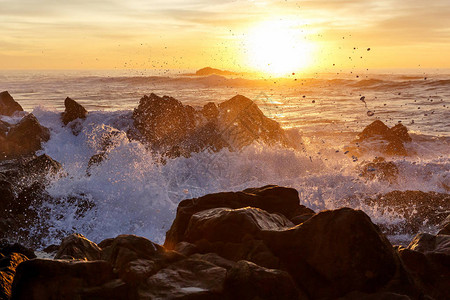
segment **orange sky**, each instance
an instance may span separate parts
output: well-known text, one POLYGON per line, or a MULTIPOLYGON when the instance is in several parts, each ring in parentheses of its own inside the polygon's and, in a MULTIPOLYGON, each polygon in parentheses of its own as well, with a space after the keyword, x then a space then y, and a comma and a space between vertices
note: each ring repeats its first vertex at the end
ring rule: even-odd
MULTIPOLYGON (((0 0, 1 25, 0 30, 0 69, 163 69, 168 68, 195 69, 208 66, 239 71, 248 71, 254 67, 249 60, 252 56, 246 43, 250 39, 249 34, 271 20, 293 20, 291 31, 295 31, 307 44, 315 46, 312 55, 308 56, 310 70, 328 71, 339 68, 450 68, 450 6, 447 0, 420 1, 416 0, 362 0, 254 1, 200 0, 191 1, 99 0, 0 0)), ((259 51, 254 46, 251 51, 259 51)))

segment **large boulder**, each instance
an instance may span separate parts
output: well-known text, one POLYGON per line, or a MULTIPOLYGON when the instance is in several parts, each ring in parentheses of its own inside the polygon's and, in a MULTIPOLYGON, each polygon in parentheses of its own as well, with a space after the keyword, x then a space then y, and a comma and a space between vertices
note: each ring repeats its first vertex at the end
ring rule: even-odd
POLYGON ((264 240, 272 251, 276 254, 299 286, 303 290, 312 298, 335 298, 346 294, 352 291, 359 291, 372 293, 388 285, 390 281, 394 279, 400 268, 399 260, 390 243, 364 212, 346 208, 330 211, 325 211, 317 214, 302 224, 284 231, 266 231, 264 240))
POLYGON ((74 100, 68 97, 64 100, 65 110, 62 114, 61 119, 65 126, 66 125, 74 120, 79 119, 85 119, 88 114, 88 112, 84 107, 74 100))
POLYGON ((422 293, 433 299, 440 300, 448 299, 448 295, 450 295, 450 260, 449 249, 450 247, 447 243, 447 250, 442 252, 440 251, 433 251, 432 248, 436 246, 434 245, 429 248, 428 249, 430 240, 425 243, 423 236, 419 242, 417 237, 408 248, 402 248, 398 250, 403 264, 408 272, 413 278, 415 285, 421 289, 422 293), (425 248, 424 244, 429 244, 425 248))
POLYGON ((262 230, 276 230, 287 229, 295 225, 282 215, 274 214, 270 214, 263 210, 250 207, 237 209, 217 208, 202 211, 194 214, 191 218, 184 236, 183 240, 194 243, 204 238, 209 241, 240 242, 247 236, 258 236, 262 230))
POLYGON ((211 194, 198 198, 184 200, 178 205, 176 217, 171 227, 167 233, 164 245, 166 248, 173 249, 177 243, 183 241, 187 228, 192 216, 196 213, 213 208, 230 208, 235 209, 247 207, 252 207, 261 209, 271 213, 277 213, 283 215, 287 218, 290 219, 300 215, 309 215, 314 212, 310 209, 300 204, 298 193, 295 189, 282 187, 272 185, 259 188, 252 188, 239 192, 228 192, 211 194))
POLYGON ((282 128, 277 122, 266 117, 252 100, 240 95, 234 97, 222 103, 218 107, 213 103, 207 103, 202 109, 197 110, 188 105, 184 105, 176 99, 168 96, 160 97, 152 93, 148 96, 144 96, 140 101, 138 106, 133 113, 134 126, 140 133, 141 137, 149 143, 153 149, 163 152, 170 157, 174 157, 182 155, 187 156, 191 153, 209 149, 213 151, 218 151, 225 147, 231 150, 238 150, 256 140, 267 144, 281 144, 285 146, 292 146, 282 128))
POLYGON ((358 134, 357 139, 352 142, 353 145, 349 148, 352 154, 359 155, 357 154, 372 151, 377 151, 390 156, 405 156, 409 155, 403 143, 412 141, 407 128, 402 124, 398 124, 391 128, 387 127, 381 120, 376 120, 364 128, 362 132, 358 134))
POLYGON ((13 98, 8 92, 9 91, 4 91, 0 93, 0 115, 12 116, 15 112, 23 111, 23 109, 20 104, 16 102, 13 98))
POLYGON ((63 239, 54 259, 66 258, 77 259, 89 261, 99 260, 101 256, 101 249, 94 243, 87 239, 81 234, 73 234, 63 239))
MULTIPOLYGON (((115 275, 111 266, 108 262, 102 261, 93 261, 89 262, 81 261, 35 259, 26 261, 20 264, 16 270, 16 275, 13 282, 11 299, 26 300, 33 299, 37 300, 42 299, 87 299, 86 294, 89 294, 93 288, 99 288, 116 279, 115 275)), ((126 299, 118 295, 117 299, 126 299)), ((97 297, 101 299, 108 299, 104 297, 97 297)))

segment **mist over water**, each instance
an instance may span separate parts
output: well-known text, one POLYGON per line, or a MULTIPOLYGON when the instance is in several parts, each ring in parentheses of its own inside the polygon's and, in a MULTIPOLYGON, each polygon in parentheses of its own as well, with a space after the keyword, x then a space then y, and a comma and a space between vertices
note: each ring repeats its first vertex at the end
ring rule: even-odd
MULTIPOLYGON (((233 191, 270 184, 294 187, 299 191, 301 203, 317 211, 347 206, 364 210, 377 224, 393 224, 402 222, 402 215, 385 207, 368 206, 363 199, 395 190, 414 190, 448 193, 450 185, 450 110, 450 75, 440 74, 425 75, 385 74, 371 74, 356 78, 356 74, 319 76, 307 79, 293 76, 285 79, 263 79, 229 78, 214 75, 206 77, 166 76, 142 76, 112 73, 83 74, 73 73, 4 73, 0 74, 0 90, 7 90, 28 111, 32 111, 41 123, 51 130, 51 139, 43 145, 42 151, 61 163, 66 174, 52 178, 47 190, 54 197, 80 196, 94 204, 92 209, 80 214, 71 203, 48 203, 42 213, 50 230, 43 240, 44 245, 55 243, 68 233, 79 232, 95 242, 124 233, 137 234, 161 243, 174 218, 177 205, 181 200, 221 191, 233 191), (254 100, 266 115, 280 122, 299 146, 296 150, 256 143, 234 152, 225 149, 217 153, 206 151, 161 162, 161 158, 139 142, 128 140, 126 133, 132 126, 131 114, 142 96, 153 92, 160 96, 169 95, 187 104, 199 107, 210 101, 220 103, 239 93, 254 100), (354 159, 344 154, 345 148, 363 128, 378 118, 391 127, 401 121, 410 131, 413 141, 407 145, 407 150, 417 154, 406 158, 388 158, 396 163, 399 170, 399 179, 393 183, 377 180, 367 180, 360 176, 360 163, 371 160, 380 153, 371 152, 354 159), (69 127, 63 127, 60 118, 65 96, 75 99, 90 112, 79 135, 74 137, 69 127), (87 173, 89 158, 101 150, 102 137, 116 130, 107 159, 87 173)), ((389 236, 393 242, 402 242, 411 238, 400 233, 389 236)), ((37 225, 30 234, 37 235, 43 229, 37 225)), ((427 226, 424 219, 423 231, 433 232, 434 228, 427 226)))

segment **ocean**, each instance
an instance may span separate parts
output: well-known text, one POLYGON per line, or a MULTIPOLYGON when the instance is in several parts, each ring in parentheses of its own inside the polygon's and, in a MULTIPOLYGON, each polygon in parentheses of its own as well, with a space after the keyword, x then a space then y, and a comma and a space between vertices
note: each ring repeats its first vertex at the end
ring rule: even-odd
MULTIPOLYGON (((449 193, 450 183, 450 71, 426 71, 345 72, 307 75, 293 74, 285 78, 229 77, 214 75, 202 77, 186 76, 179 71, 0 71, 0 91, 7 90, 25 110, 34 114, 42 125, 50 129, 51 137, 38 154, 45 153, 62 164, 65 174, 52 179, 46 190, 54 197, 80 195, 96 205, 81 216, 70 201, 63 203, 45 203, 45 221, 51 231, 43 233, 41 226, 34 226, 30 236, 43 236, 42 245, 57 244, 63 236, 73 232, 81 233, 94 242, 126 233, 140 235, 161 244, 174 218, 177 205, 181 200, 221 191, 234 191, 271 184, 294 187, 299 193, 301 203, 317 211, 347 206, 365 211, 375 223, 385 226, 403 224, 406 212, 381 205, 368 205, 365 199, 397 190, 449 193), (280 123, 301 146, 297 149, 286 148, 255 143, 237 151, 222 150, 216 153, 208 151, 171 159, 162 163, 157 154, 150 152, 140 142, 128 139, 126 132, 133 126, 131 116, 141 97, 152 93, 170 96, 198 108, 209 102, 219 103, 241 94, 253 100, 266 115, 280 123), (361 165, 382 154, 373 151, 354 158, 345 155, 345 147, 368 125, 375 120, 380 120, 390 127, 400 123, 407 127, 413 140, 405 146, 413 155, 406 157, 386 157, 397 165, 399 173, 397 181, 369 180, 361 176, 361 165), (71 97, 90 111, 80 134, 75 137, 69 128, 63 127, 60 119, 65 97, 71 97), (112 131, 120 131, 114 138, 114 145, 107 159, 87 175, 86 170, 90 157, 98 152, 101 147, 102 137, 112 131)), ((405 243, 413 237, 406 229, 387 235, 393 243, 405 243)), ((437 227, 429 225, 425 215, 419 231, 435 233, 437 227)), ((7 122, 14 123, 18 118, 1 117, 7 122)), ((421 213, 410 206, 407 214, 421 213)))

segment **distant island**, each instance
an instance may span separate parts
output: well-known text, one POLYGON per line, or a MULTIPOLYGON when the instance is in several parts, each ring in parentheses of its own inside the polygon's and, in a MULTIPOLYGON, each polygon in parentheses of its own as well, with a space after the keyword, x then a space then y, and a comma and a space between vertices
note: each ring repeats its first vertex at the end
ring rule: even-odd
POLYGON ((219 75, 243 75, 240 73, 224 70, 222 70, 214 68, 209 67, 205 67, 196 71, 195 73, 188 73, 183 75, 190 76, 200 76, 219 75))

